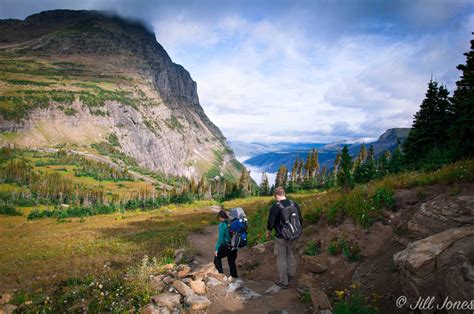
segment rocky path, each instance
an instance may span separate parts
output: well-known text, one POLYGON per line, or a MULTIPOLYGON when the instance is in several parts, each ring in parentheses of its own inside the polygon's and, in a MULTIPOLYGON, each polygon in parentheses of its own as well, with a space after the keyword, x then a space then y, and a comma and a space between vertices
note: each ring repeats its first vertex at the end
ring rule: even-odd
MULTIPOLYGON (((242 284, 233 286, 222 287, 222 291, 216 291, 209 297, 213 302, 207 311, 210 313, 300 313, 310 312, 309 306, 302 303, 299 295, 294 284, 290 284, 289 288, 272 293, 265 293, 273 284, 277 276, 274 272, 255 278, 250 278, 241 273, 242 284), (235 291, 230 292, 228 291, 237 288, 235 291)), ((194 265, 205 265, 213 261, 214 256, 215 244, 218 234, 217 235, 217 225, 206 228, 202 233, 192 234, 188 236, 188 242, 197 250, 194 265)), ((239 251, 237 262, 240 272, 248 259, 250 255, 256 254, 254 249, 244 248, 239 251)), ((229 274, 225 259, 223 260, 224 270, 224 274, 229 274)), ((272 270, 276 265, 268 265, 272 270)), ((266 252, 266 254, 272 254, 272 252, 266 252)))

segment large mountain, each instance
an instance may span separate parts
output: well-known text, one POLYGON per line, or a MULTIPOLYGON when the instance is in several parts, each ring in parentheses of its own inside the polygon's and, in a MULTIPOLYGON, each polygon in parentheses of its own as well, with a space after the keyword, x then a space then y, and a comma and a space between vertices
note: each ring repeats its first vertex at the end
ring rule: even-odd
MULTIPOLYGON (((348 146, 350 155, 355 156, 359 151, 362 143, 358 142, 353 143, 341 142, 337 142, 324 145, 319 143, 309 144, 291 144, 275 146, 263 145, 258 147, 268 147, 269 151, 257 154, 250 158, 244 161, 246 165, 259 168, 263 171, 272 173, 277 171, 280 165, 285 164, 290 170, 298 156, 301 158, 306 158, 308 151, 313 148, 318 149, 319 155, 319 161, 321 165, 326 165, 331 168, 338 150, 341 150, 344 145, 348 146)), ((374 142, 364 143, 367 147, 373 144, 376 157, 388 150, 392 151, 398 146, 398 140, 403 143, 408 135, 410 128, 393 128, 387 130, 374 142)), ((243 151, 244 144, 239 143, 238 147, 243 151)))
POLYGON ((0 146, 12 144, 34 148, 51 147, 71 147, 94 154, 107 154, 111 156, 123 156, 122 161, 131 160, 143 168, 170 175, 193 177, 222 175, 230 178, 238 176, 240 166, 221 131, 209 120, 199 103, 196 85, 187 71, 180 65, 173 63, 166 51, 156 40, 154 33, 142 23, 97 11, 54 10, 32 15, 23 20, 0 20, 0 146))

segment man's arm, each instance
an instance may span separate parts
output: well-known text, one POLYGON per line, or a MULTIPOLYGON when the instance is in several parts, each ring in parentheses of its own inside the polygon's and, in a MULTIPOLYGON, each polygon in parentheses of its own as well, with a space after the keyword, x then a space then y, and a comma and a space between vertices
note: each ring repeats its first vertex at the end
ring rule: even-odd
POLYGON ((276 212, 277 205, 273 205, 270 210, 269 216, 267 224, 267 229, 268 231, 272 231, 275 227, 276 220, 277 216, 277 210, 276 212))
POLYGON ((303 226, 303 221, 300 208, 298 204, 296 202, 295 204, 297 209, 300 222, 301 226, 303 226))

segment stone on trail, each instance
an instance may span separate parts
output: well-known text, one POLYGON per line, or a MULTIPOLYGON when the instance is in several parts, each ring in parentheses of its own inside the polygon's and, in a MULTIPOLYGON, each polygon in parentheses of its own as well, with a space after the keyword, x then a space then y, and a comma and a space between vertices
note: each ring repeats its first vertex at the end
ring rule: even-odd
POLYGON ((234 291, 239 289, 243 287, 244 285, 244 284, 242 279, 235 279, 235 281, 230 283, 227 287, 226 290, 227 293, 234 292, 234 291))
POLYGON ((174 257, 175 255, 174 262, 177 264, 179 264, 182 260, 184 256, 185 250, 183 249, 177 249, 176 251, 175 249, 174 257))
POLYGON ((209 277, 207 281, 207 286, 210 287, 215 287, 219 285, 223 285, 223 282, 222 282, 217 279, 213 277, 209 277))
POLYGON ((173 309, 176 305, 180 304, 181 298, 182 297, 178 294, 165 293, 152 297, 152 301, 156 304, 160 306, 164 306, 168 308, 169 309, 173 309))
POLYGON ((262 295, 258 293, 247 287, 244 286, 242 287, 236 291, 238 293, 238 297, 242 300, 246 300, 255 299, 261 297, 262 297, 262 295))
POLYGON ((200 280, 198 281, 191 281, 189 284, 192 290, 197 294, 205 294, 206 292, 206 286, 204 282, 200 280))
POLYGON ((325 293, 317 288, 313 288, 310 290, 311 300, 315 311, 331 310, 332 312, 332 307, 330 302, 329 299, 325 293))
POLYGON ((265 294, 273 294, 278 292, 282 290, 283 289, 279 286, 275 284, 274 284, 263 293, 265 294))
POLYGON ((177 269, 178 271, 178 277, 181 278, 185 277, 186 276, 191 272, 191 268, 187 265, 183 264, 184 265, 179 265, 177 269))
POLYGON ((163 281, 164 277, 163 279, 164 276, 160 275, 160 276, 153 277, 150 281, 150 287, 156 291, 160 293, 165 290, 166 286, 165 282, 163 281))
POLYGON ((218 273, 218 272, 213 263, 210 263, 203 266, 197 271, 193 274, 193 279, 196 280, 203 280, 203 279, 211 274, 213 274, 218 273))
POLYGON ((206 297, 202 296, 198 296, 194 295, 195 296, 190 296, 186 298, 186 303, 190 306, 192 310, 205 310, 211 305, 211 301, 206 297))
POLYGON ((313 273, 319 274, 323 273, 327 271, 329 267, 329 263, 326 256, 308 256, 306 255, 302 257, 304 264, 305 268, 309 271, 313 273))
POLYGON ((143 314, 169 314, 170 312, 167 307, 157 307, 152 304, 148 304, 141 312, 143 314))
POLYGON ((165 265, 164 264, 163 269, 167 271, 171 271, 174 270, 174 269, 176 265, 174 263, 170 263, 165 265))
POLYGON ((191 296, 195 294, 194 293, 192 289, 180 280, 177 280, 173 281, 172 285, 179 293, 185 297, 191 296))
POLYGON ((265 252, 266 248, 264 244, 259 244, 255 245, 255 246, 251 248, 251 251, 256 253, 260 253, 260 254, 265 252))

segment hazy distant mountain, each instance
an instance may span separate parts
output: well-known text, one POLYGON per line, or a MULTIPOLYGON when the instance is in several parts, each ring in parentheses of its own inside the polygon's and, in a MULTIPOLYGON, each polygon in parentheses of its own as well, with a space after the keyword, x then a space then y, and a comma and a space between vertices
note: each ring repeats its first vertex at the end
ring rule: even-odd
MULTIPOLYGON (((342 149, 343 145, 348 145, 350 155, 355 156, 359 151, 362 143, 358 142, 354 143, 349 143, 342 141, 334 143, 324 144, 317 143, 313 144, 276 144, 270 147, 273 149, 264 153, 256 154, 252 157, 244 161, 246 165, 259 168, 267 172, 276 172, 281 164, 285 164, 290 169, 298 156, 306 159, 308 149, 317 148, 319 152, 319 161, 321 165, 326 165, 331 168, 338 150, 342 149)), ((374 142, 365 143, 368 149, 370 145, 374 146, 376 157, 387 150, 393 151, 396 147, 398 138, 402 142, 404 142, 411 128, 393 128, 387 130, 374 142)), ((253 156, 249 152, 246 156, 253 156)), ((252 147, 248 146, 249 150, 252 147)))

